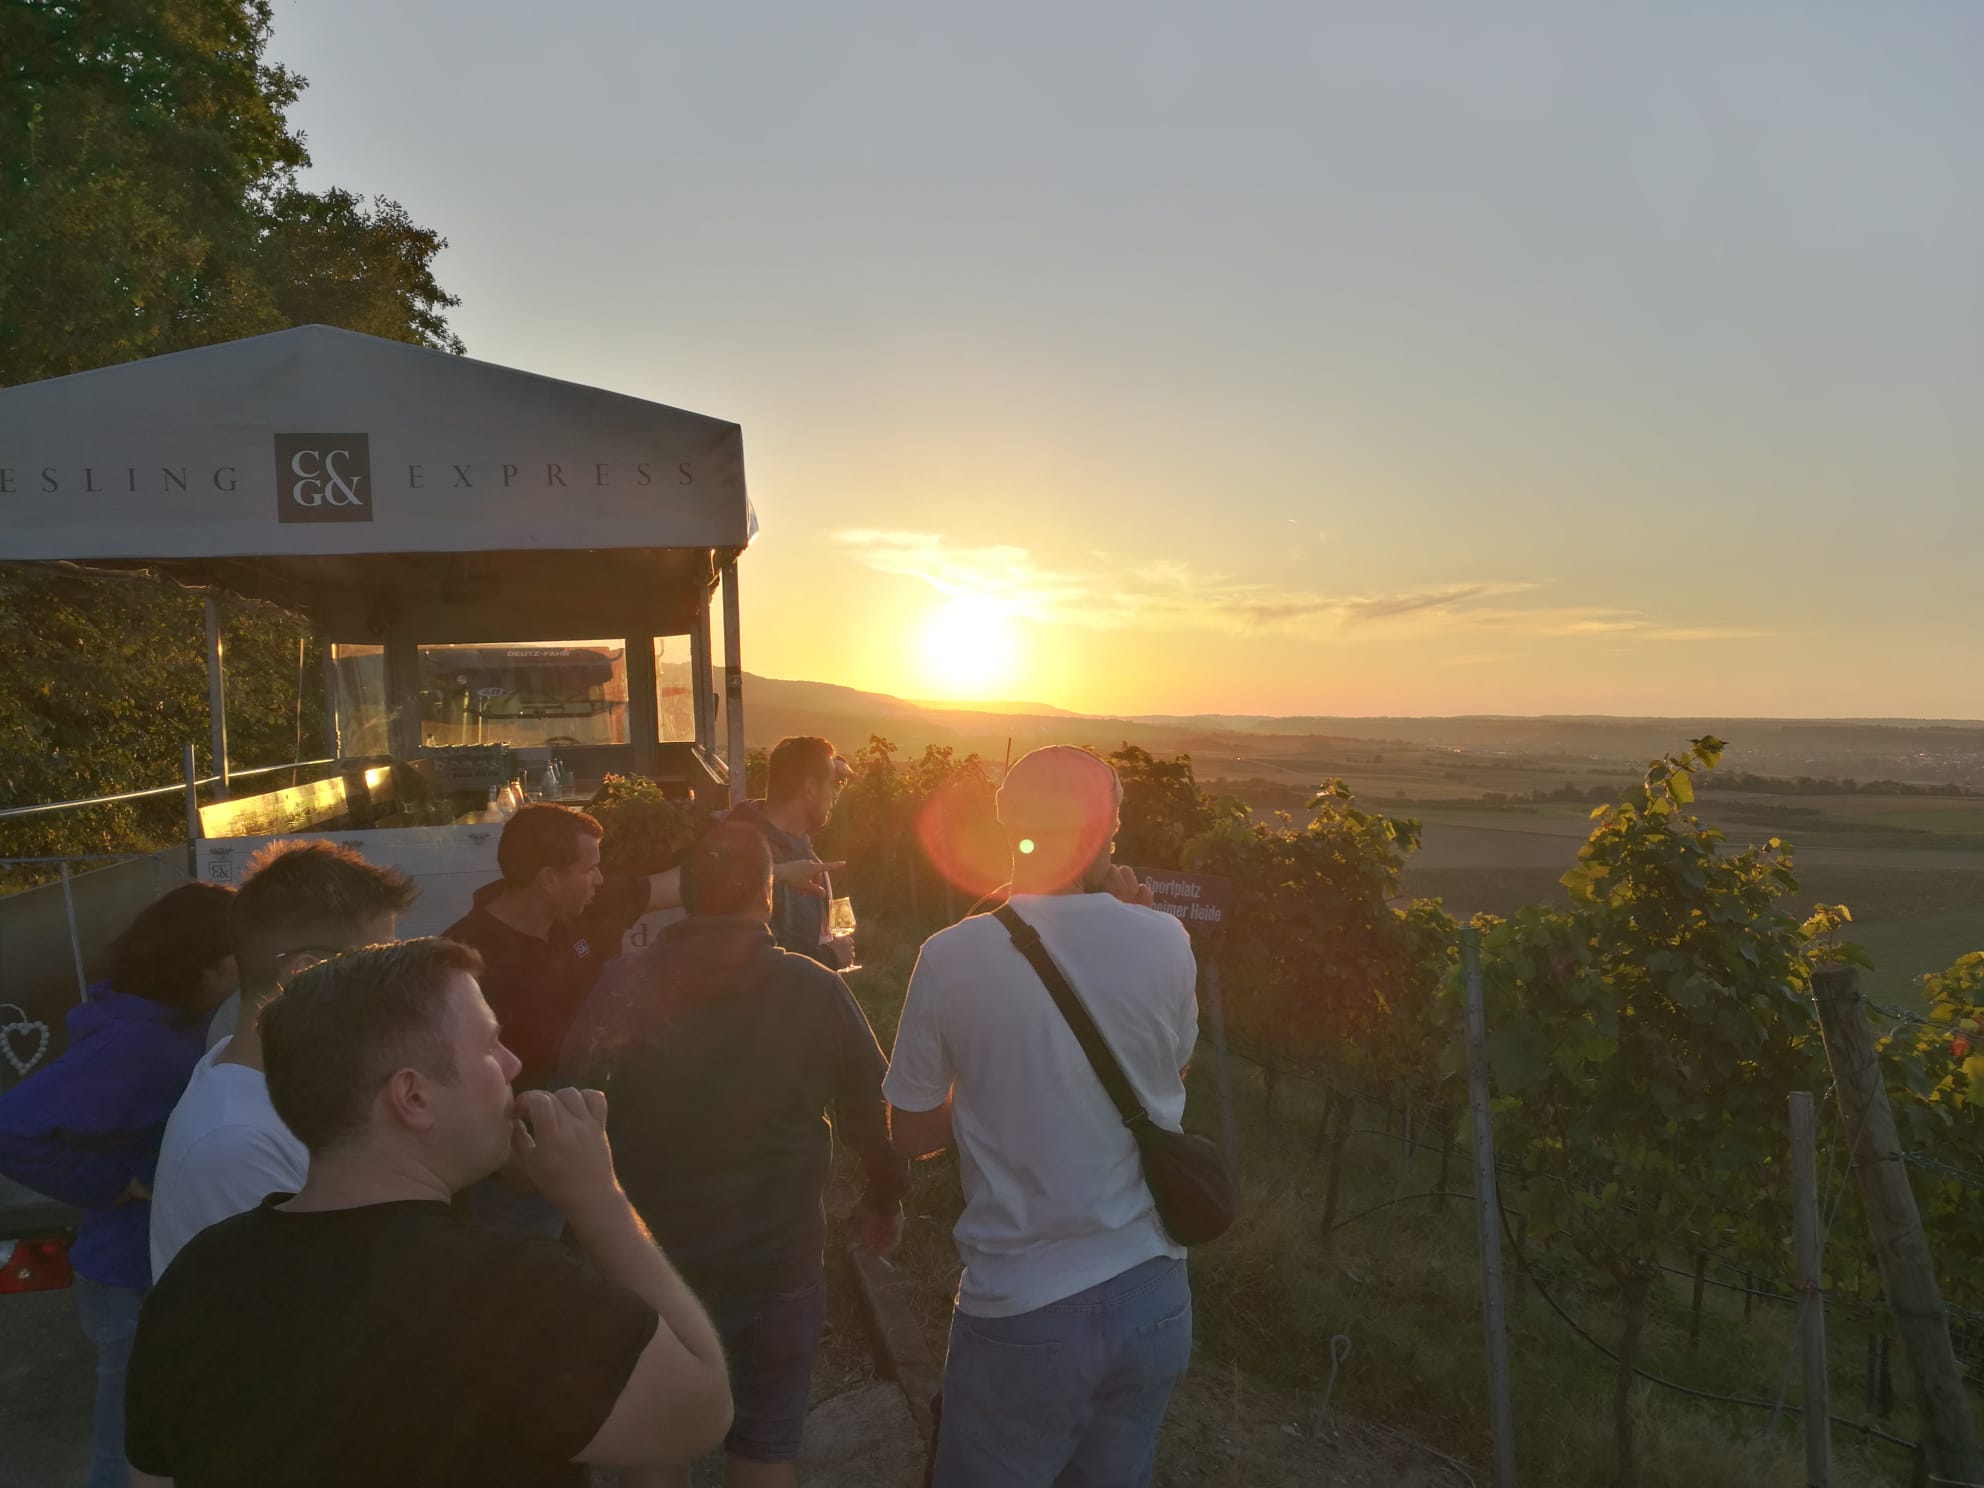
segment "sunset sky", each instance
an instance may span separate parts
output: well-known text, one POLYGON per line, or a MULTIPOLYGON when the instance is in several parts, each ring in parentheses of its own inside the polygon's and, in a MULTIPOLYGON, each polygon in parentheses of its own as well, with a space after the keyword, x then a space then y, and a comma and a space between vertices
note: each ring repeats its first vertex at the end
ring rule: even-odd
POLYGON ((311 81, 294 115, 317 161, 312 182, 391 196, 452 241, 439 266, 470 354, 739 421, 763 534, 745 564, 746 668, 918 696, 1028 698, 1093 711, 1387 714, 1567 712, 1984 717, 1984 170, 1984 7, 1969 3, 1323 4, 704 4, 278 0, 273 55, 311 81))

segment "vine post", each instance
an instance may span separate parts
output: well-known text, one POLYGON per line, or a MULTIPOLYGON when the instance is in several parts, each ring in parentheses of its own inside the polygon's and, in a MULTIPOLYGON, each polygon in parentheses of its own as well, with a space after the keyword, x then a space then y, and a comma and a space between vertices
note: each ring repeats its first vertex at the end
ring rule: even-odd
POLYGON ((1851 1165, 1861 1191, 1879 1271, 1918 1388, 1923 1416, 1923 1445, 1930 1474, 1957 1482, 1984 1481, 1984 1464, 1951 1342, 1941 1296, 1916 1200, 1912 1191, 1859 986, 1859 970, 1850 966, 1827 966, 1813 972, 1813 990, 1848 1139, 1851 1165))
POLYGON ((1483 1323, 1487 1355, 1497 1488, 1513 1488, 1516 1483, 1513 1417, 1502 1288, 1501 1221, 1493 1140, 1478 930, 1471 925, 1461 928, 1460 946, 1466 1005, 1466 1046, 1477 1216, 1481 1251, 1483 1323))
POLYGON ((1820 1227, 1813 1106, 1810 1092, 1793 1092, 1787 1097, 1792 1165, 1793 1209, 1803 1389, 1802 1393, 1807 1488, 1830 1488, 1829 1406, 1822 1282, 1822 1236, 1820 1227))

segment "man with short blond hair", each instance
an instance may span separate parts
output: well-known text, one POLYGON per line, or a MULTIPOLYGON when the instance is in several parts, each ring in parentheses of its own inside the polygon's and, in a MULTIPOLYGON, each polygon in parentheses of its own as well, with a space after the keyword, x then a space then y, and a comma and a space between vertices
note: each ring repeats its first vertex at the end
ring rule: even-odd
POLYGON ((689 1460, 722 1438, 732 1414, 721 1347, 702 1309, 644 1230, 616 1184, 599 1091, 511 1091, 518 1065, 475 981, 481 963, 472 949, 433 937, 351 952, 297 976, 264 1014, 269 1096, 311 1154, 308 1182, 198 1235, 151 1294, 139 1324, 130 1377, 126 1450, 140 1483, 192 1488, 368 1488, 382 1484, 474 1483, 485 1488, 581 1488, 590 1463, 634 1470, 689 1460), (448 1200, 513 1157, 565 1216, 583 1256, 550 1239, 494 1231, 459 1219, 448 1200))

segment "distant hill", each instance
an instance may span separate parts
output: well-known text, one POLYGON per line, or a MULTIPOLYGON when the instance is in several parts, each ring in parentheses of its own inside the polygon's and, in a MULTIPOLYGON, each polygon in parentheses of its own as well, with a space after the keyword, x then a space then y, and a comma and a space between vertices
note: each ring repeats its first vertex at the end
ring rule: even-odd
POLYGON ((747 742, 757 748, 792 733, 822 733, 847 752, 879 734, 913 755, 932 743, 997 761, 1049 743, 1092 745, 1107 750, 1128 741, 1160 754, 1191 753, 1203 779, 1268 781, 1297 792, 1328 776, 1386 782, 1385 793, 1407 795, 1426 789, 1448 794, 1469 789, 1468 765, 1557 769, 1576 775, 1628 777, 1652 758, 1707 732, 1729 741, 1728 768, 1757 774, 1984 784, 1984 722, 1912 720, 1815 720, 1574 716, 1526 717, 1470 716, 1443 718, 1231 715, 1148 715, 1126 718, 1083 714, 1033 702, 920 702, 831 684, 748 677, 745 693, 747 742))

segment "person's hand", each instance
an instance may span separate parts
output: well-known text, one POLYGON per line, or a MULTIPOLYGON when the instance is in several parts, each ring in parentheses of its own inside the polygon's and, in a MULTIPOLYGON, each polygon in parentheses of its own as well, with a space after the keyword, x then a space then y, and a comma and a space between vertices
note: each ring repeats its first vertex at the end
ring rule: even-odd
POLYGON ((1125 865, 1111 865, 1104 882, 1104 887, 1107 892, 1125 903, 1147 907, 1154 907, 1154 895, 1150 885, 1139 883, 1132 868, 1125 865))
POLYGON ((813 897, 822 898, 827 895, 827 875, 847 868, 846 861, 824 862, 807 859, 799 859, 776 865, 773 874, 776 883, 813 897))
POLYGON ((112 1203, 113 1208, 126 1203, 150 1201, 152 1192, 148 1186, 140 1180, 134 1177, 129 1180, 125 1189, 112 1203))
POLYGON ((850 1214, 850 1222, 857 1242, 876 1257, 887 1257, 895 1251, 902 1238, 905 1220, 903 1211, 898 1207, 892 1214, 882 1214, 859 1205, 850 1214))
POLYGON ((606 1134, 607 1103, 602 1091, 567 1088, 555 1091, 531 1090, 516 1097, 512 1143, 517 1167, 534 1188, 570 1219, 577 1210, 619 1191, 606 1134))

